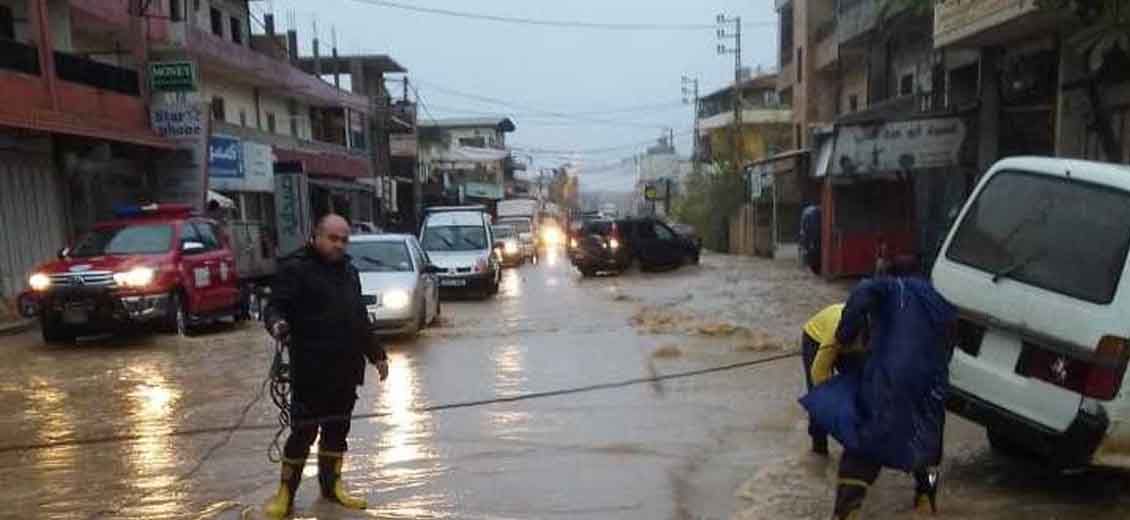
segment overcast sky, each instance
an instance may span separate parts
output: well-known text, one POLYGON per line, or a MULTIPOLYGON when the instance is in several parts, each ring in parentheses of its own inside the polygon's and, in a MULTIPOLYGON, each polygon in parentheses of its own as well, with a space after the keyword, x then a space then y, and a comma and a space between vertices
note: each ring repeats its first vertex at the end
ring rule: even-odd
MULTIPOLYGON (((503 115, 512 117, 518 129, 507 137, 517 156, 532 148, 536 167, 553 167, 570 159, 558 151, 580 151, 570 157, 582 163, 582 189, 629 189, 634 181, 630 168, 611 168, 606 165, 643 151, 645 142, 657 138, 666 126, 675 129, 679 154, 689 156, 693 121, 691 108, 681 104, 681 75, 699 77, 703 94, 733 81, 733 57, 716 55, 718 40, 712 27, 698 30, 616 31, 511 24, 412 12, 371 4, 363 0, 273 0, 251 3, 254 14, 273 9, 281 29, 289 27, 289 13, 294 12, 304 49, 308 50, 316 17, 322 41, 329 42, 331 25, 336 29, 340 52, 387 53, 404 66, 433 117, 503 115), (505 105, 463 94, 505 101, 505 105), (550 116, 546 112, 571 116, 567 118, 550 116)), ((494 0, 474 2, 463 0, 398 0, 407 5, 530 19, 635 24, 713 24, 718 13, 743 17, 743 64, 771 69, 777 61, 776 17, 772 0, 494 0)))

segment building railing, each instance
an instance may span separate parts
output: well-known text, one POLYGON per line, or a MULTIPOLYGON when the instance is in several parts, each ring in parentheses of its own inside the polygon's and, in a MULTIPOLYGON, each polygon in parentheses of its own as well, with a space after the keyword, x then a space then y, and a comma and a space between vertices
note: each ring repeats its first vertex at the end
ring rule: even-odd
POLYGON ((0 39, 0 69, 10 70, 35 75, 40 75, 40 67, 37 47, 13 40, 0 39))
POLYGON ((111 65, 74 55, 55 51, 54 56, 57 76, 63 80, 133 96, 140 96, 139 76, 137 71, 111 65))

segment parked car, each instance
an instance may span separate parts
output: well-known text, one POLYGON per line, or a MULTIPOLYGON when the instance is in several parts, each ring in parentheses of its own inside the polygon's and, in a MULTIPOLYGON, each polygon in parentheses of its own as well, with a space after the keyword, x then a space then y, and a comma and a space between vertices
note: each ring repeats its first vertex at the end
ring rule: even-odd
POLYGON ((948 235, 932 271, 933 284, 961 312, 950 370, 950 409, 986 427, 990 444, 999 451, 1037 455, 1060 467, 1091 464, 1129 467, 1126 446, 1130 446, 1130 392, 1124 391, 1124 378, 1130 353, 1130 330, 1125 319, 1130 315, 1130 276, 1126 276, 1130 235, 1130 167, 1065 159, 1021 157, 999 161, 984 175, 948 235))
POLYGON ((198 325, 220 317, 241 318, 239 279, 234 256, 228 241, 215 221, 194 215, 188 205, 150 205, 120 209, 115 220, 99 223, 72 245, 61 249, 56 260, 39 266, 29 280, 30 291, 21 298, 21 309, 27 314, 39 314, 43 338, 46 343, 71 343, 80 335, 117 331, 129 326, 142 324, 153 325, 163 331, 187 335, 198 325))
POLYGON ((416 238, 410 235, 380 234, 376 235, 355 235, 351 237, 347 251, 355 268, 359 271, 363 298, 368 310, 370 322, 374 330, 381 334, 415 335, 419 331, 434 322, 441 312, 439 297, 438 267, 431 264, 416 238))
POLYGON ((519 243, 518 233, 512 225, 494 225, 492 228, 496 242, 501 242, 502 246, 500 250, 501 262, 504 267, 518 266, 525 262, 526 256, 519 243))
POLYGON ((673 223, 669 226, 677 235, 691 241, 701 252, 702 244, 702 240, 695 227, 689 224, 673 223))
POLYGON ((496 250, 504 245, 495 241, 491 227, 490 216, 482 206, 457 206, 453 207, 433 207, 426 210, 421 235, 421 243, 431 262, 444 270, 439 275, 440 289, 474 292, 486 298, 498 292, 501 281, 501 259, 496 250))

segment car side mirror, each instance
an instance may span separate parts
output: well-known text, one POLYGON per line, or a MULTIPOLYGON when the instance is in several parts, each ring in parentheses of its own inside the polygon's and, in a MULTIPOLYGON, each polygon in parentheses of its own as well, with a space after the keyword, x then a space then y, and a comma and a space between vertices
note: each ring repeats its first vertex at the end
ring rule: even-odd
POLYGON ((424 272, 428 274, 438 274, 446 271, 442 268, 433 264, 429 264, 425 266, 424 272))
POLYGON ((70 248, 68 247, 61 247, 57 252, 57 257, 60 261, 64 259, 68 256, 70 252, 70 248))
POLYGON ((187 241, 182 244, 182 253, 190 255, 200 253, 205 250, 205 246, 203 243, 194 241, 187 241))

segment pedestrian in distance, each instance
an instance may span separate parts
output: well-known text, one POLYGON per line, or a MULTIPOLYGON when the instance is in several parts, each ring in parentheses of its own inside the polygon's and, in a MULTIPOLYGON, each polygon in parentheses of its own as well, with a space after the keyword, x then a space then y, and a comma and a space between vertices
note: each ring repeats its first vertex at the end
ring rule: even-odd
POLYGON ((868 490, 884 467, 912 473, 917 481, 913 507, 919 511, 937 511, 938 475, 936 469, 941 460, 950 349, 949 333, 956 316, 955 308, 942 297, 921 274, 916 258, 897 257, 889 274, 863 281, 853 290, 843 311, 835 336, 839 344, 850 344, 861 334, 870 318, 871 330, 867 358, 861 370, 845 371, 816 387, 801 400, 813 420, 840 442, 845 450, 840 463, 833 519, 857 519, 868 490))
MULTIPOLYGON (((843 348, 838 344, 835 335, 845 305, 840 303, 826 307, 811 317, 804 325, 801 342, 803 367, 807 391, 811 392, 814 387, 823 383, 833 375, 833 371, 840 372, 859 370, 862 366, 865 350, 862 336, 852 345, 843 348)), ((812 452, 824 456, 828 455, 828 433, 818 424, 810 419, 808 432, 812 439, 812 452)))
POLYGON ((367 501, 348 494, 342 480, 341 471, 358 387, 363 383, 366 359, 377 367, 381 382, 388 377, 386 352, 372 334, 362 297, 359 276, 345 252, 351 228, 343 217, 331 213, 317 222, 312 239, 305 248, 285 258, 272 287, 272 298, 265 322, 269 332, 277 340, 288 342, 291 368, 291 432, 284 446, 280 487, 264 508, 268 517, 281 518, 292 513, 294 499, 311 446, 320 431, 318 457, 318 478, 323 498, 351 509, 366 509, 367 501))

